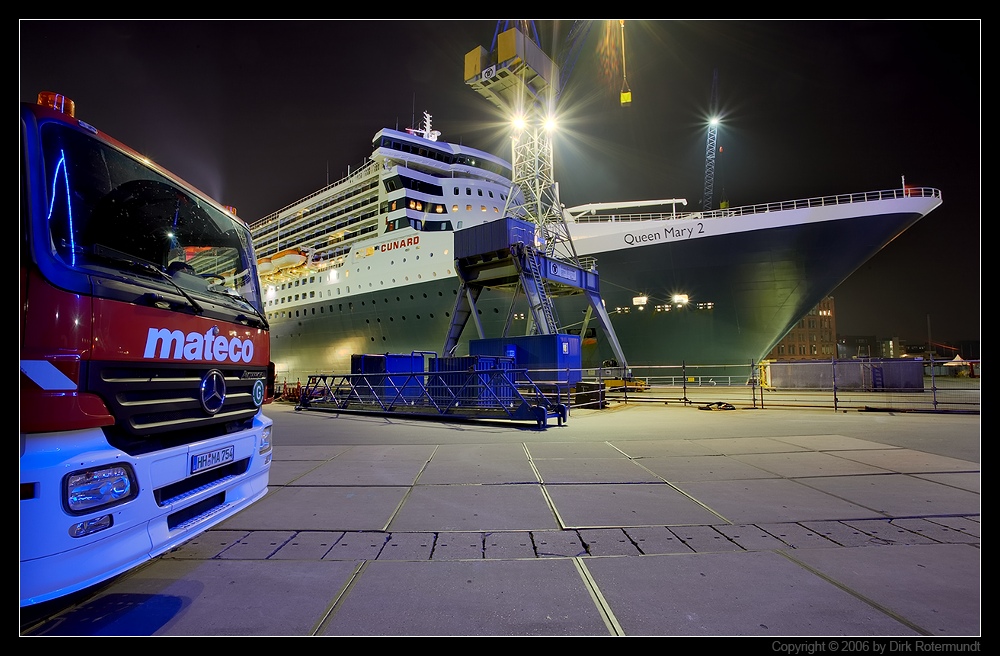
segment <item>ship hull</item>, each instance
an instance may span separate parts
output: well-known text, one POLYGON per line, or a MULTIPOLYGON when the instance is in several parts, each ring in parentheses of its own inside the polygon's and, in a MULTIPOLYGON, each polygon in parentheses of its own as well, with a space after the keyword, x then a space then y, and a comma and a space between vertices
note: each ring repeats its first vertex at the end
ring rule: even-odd
MULTIPOLYGON (((651 222, 610 231, 608 227, 579 225, 579 253, 597 258, 601 294, 628 365, 748 365, 765 357, 786 332, 869 258, 930 210, 893 207, 878 214, 860 212, 850 219, 842 211, 791 210, 773 213, 763 228, 746 230, 748 217, 738 217, 730 224, 715 218, 711 233, 697 236, 698 221, 651 222), (671 301, 673 294, 687 294, 688 303, 680 306, 671 301), (673 239, 636 236, 657 235, 665 229, 673 239), (636 297, 647 297, 646 305, 635 305, 636 297)), ((309 375, 349 373, 353 353, 410 353, 416 351, 441 354, 461 284, 450 258, 453 234, 423 235, 419 246, 377 254, 351 271, 352 286, 343 279, 327 283, 314 302, 301 303, 287 316, 271 319, 271 350, 280 382, 306 384, 309 375)), ((583 330, 583 366, 591 368, 616 357, 611 342, 595 321, 584 327, 587 298, 580 295, 557 298, 554 302, 560 324, 570 332, 583 330)), ((485 290, 476 304, 484 337, 500 337, 509 314, 514 315, 508 335, 524 334, 528 329, 528 308, 508 290, 485 290)), ((472 321, 465 328, 456 355, 468 353, 468 340, 480 337, 472 321)))

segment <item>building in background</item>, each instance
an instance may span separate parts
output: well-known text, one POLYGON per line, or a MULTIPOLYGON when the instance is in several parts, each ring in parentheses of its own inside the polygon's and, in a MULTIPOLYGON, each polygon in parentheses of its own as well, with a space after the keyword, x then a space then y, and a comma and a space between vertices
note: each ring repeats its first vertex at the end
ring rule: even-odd
POLYGON ((767 359, 772 360, 811 360, 840 358, 836 334, 835 305, 834 296, 828 296, 802 318, 799 322, 771 351, 767 359))
POLYGON ((876 359, 921 358, 930 361, 952 360, 957 354, 966 360, 980 360, 980 343, 976 340, 964 340, 955 345, 934 342, 929 346, 927 342, 909 343, 897 337, 881 338, 875 335, 837 335, 834 296, 828 296, 814 308, 772 349, 767 358, 772 361, 850 359, 871 358, 876 359))
POLYGON ((842 335, 837 338, 837 359, 873 358, 885 358, 900 357, 901 353, 894 339, 882 341, 878 340, 875 335, 842 335), (888 355, 895 350, 896 355, 888 355))

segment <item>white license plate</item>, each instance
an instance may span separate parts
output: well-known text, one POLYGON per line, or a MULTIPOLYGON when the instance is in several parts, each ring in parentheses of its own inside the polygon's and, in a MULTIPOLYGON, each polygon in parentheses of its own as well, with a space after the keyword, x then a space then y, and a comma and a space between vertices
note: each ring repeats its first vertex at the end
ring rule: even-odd
POLYGON ((224 465, 234 461, 235 457, 235 445, 228 446, 192 456, 191 463, 191 474, 197 473, 224 465))

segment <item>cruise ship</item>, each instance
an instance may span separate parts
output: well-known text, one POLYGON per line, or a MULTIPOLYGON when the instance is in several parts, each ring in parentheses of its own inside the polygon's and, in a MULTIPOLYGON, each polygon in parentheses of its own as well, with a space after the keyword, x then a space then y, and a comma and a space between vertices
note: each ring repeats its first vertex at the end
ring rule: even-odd
MULTIPOLYGON (((843 194, 708 211, 688 211, 682 199, 611 202, 564 208, 564 224, 579 260, 598 274, 601 298, 613 334, 589 318, 587 297, 576 293, 553 298, 560 332, 580 335, 582 366, 596 367, 621 357, 631 366, 674 365, 750 365, 761 360, 801 318, 872 256, 943 202, 938 189, 902 186, 898 189, 843 194)), ((337 181, 251 224, 271 332, 271 353, 279 383, 304 385, 312 375, 351 373, 352 357, 359 354, 443 354, 462 286, 455 255, 455 232, 493 221, 515 219, 522 204, 507 160, 481 150, 441 139, 426 113, 421 127, 406 130, 382 129, 374 135, 372 153, 363 166, 337 181)), ((525 299, 508 286, 484 289, 476 302, 477 326, 470 322, 449 355, 466 355, 471 339, 525 335, 537 330, 525 299)))

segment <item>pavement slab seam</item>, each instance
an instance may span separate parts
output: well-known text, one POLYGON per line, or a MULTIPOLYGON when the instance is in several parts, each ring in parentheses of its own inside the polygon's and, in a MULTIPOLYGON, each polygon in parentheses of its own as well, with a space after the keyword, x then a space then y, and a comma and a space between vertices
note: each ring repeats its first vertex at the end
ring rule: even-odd
POLYGON ((826 581, 873 608, 923 636, 934 636, 933 632, 927 630, 913 623, 884 605, 879 603, 849 586, 842 583, 834 578, 798 559, 787 551, 783 550, 776 552, 818 577, 826 581))

